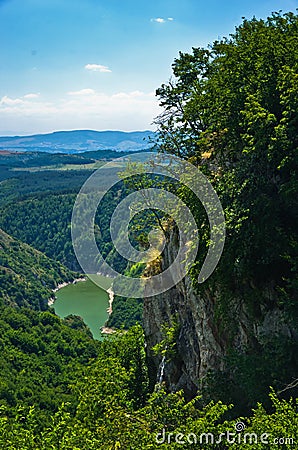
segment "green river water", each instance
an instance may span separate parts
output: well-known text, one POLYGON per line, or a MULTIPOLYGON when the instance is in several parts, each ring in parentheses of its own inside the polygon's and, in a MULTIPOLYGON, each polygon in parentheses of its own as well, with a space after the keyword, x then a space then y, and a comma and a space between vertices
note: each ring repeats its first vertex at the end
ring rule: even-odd
POLYGON ((107 309, 109 305, 109 296, 107 292, 96 285, 88 279, 85 281, 80 281, 62 288, 56 292, 56 299, 53 306, 57 315, 63 318, 71 314, 81 316, 90 329, 95 339, 102 339, 100 328, 103 326, 108 317, 107 309))

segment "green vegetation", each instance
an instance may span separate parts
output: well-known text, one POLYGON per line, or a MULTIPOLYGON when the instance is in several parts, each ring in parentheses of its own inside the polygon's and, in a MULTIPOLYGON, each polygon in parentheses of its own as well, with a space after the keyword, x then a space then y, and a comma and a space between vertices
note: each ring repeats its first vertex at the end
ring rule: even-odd
POLYGON ((60 167, 67 165, 81 165, 93 163, 97 161, 109 160, 130 154, 130 152, 121 151, 121 152, 110 150, 98 150, 96 151, 88 151, 77 154, 50 153, 42 152, 28 152, 0 151, 0 166, 5 166, 11 169, 14 168, 22 168, 22 169, 35 167, 38 168, 46 166, 60 167))
POLYGON ((30 197, 34 194, 35 196, 40 197, 46 194, 53 193, 77 193, 83 184, 92 173, 92 170, 75 170, 65 171, 55 170, 47 170, 33 173, 25 171, 18 172, 3 170, 5 179, 0 182, 0 205, 7 205, 18 200, 30 197))
POLYGON ((97 341, 92 340, 90 332, 80 319, 70 319, 64 324, 61 319, 49 312, 37 312, 27 308, 14 308, 2 306, 0 323, 1 343, 1 358, 0 371, 1 377, 0 404, 6 407, 11 416, 16 405, 33 406, 40 412, 41 417, 51 412, 55 412, 62 403, 75 399, 70 386, 82 376, 81 368, 98 355, 97 341))
MULTIPOLYGON (((199 407, 200 397, 186 403, 181 392, 168 394, 162 388, 149 395, 148 381, 142 329, 137 327, 124 334, 119 334, 102 343, 93 341, 88 335, 88 330, 78 328, 76 318, 73 329, 49 312, 39 313, 24 309, 2 308, 0 326, 5 337, 1 339, 1 371, 0 412, 0 447, 7 449, 37 450, 49 448, 58 449, 130 449, 135 450, 161 448, 169 448, 169 437, 172 432, 171 448, 180 448, 181 444, 175 442, 176 434, 181 441, 181 433, 192 442, 196 435, 198 442, 198 448, 211 449, 215 447, 210 440, 206 441, 206 433, 213 433, 215 440, 222 433, 235 433, 235 421, 226 421, 225 414, 232 408, 219 403, 210 403, 203 408, 199 407), (164 440, 163 429, 167 435, 164 440)), ((297 429, 298 419, 294 403, 279 400, 273 392, 271 393, 272 411, 268 412, 259 404, 251 418, 240 418, 247 426, 245 433, 256 433, 259 440, 265 432, 269 443, 276 438, 294 438, 297 429)), ((247 449, 249 444, 242 443, 228 444, 222 434, 222 444, 216 448, 223 449, 230 448, 247 449)), ((248 448, 268 448, 268 444, 259 444, 248 448)), ((194 446, 186 441, 186 449, 194 446)), ((293 448, 290 443, 282 448, 293 448)))
POLYGON ((122 329, 122 328, 127 329, 137 324, 142 324, 143 320, 143 299, 127 298, 115 296, 113 302, 113 311, 109 318, 107 322, 107 327, 122 329))
POLYGON ((39 168, 45 166, 59 166, 68 164, 72 164, 76 165, 94 163, 94 159, 90 156, 89 159, 85 152, 81 155, 55 154, 50 154, 42 152, 13 152, 5 151, 7 152, 0 151, 0 157, 1 155, 0 164, 2 166, 6 166, 10 168, 21 168, 23 169, 28 168, 35 167, 39 168))
POLYGON ((72 246, 70 229, 72 209, 75 199, 75 194, 61 194, 55 193, 37 197, 33 197, 6 205, 1 210, 0 226, 9 234, 41 251, 51 258, 57 260, 71 269, 79 271, 80 268, 76 260, 72 246))
MULTIPOLYGON (((38 193, 38 195, 32 193, 25 199, 21 199, 0 206, 0 226, 9 234, 43 252, 49 257, 58 261, 65 265, 72 270, 80 271, 80 267, 78 264, 73 250, 71 238, 71 218, 73 206, 76 198, 76 193, 60 193, 55 174, 52 179, 52 187, 53 193, 38 193)), ((121 192, 121 187, 117 187, 106 194, 98 209, 96 217, 98 242, 102 252, 105 257, 111 252, 113 247, 110 241, 109 225, 111 216, 119 199, 124 196, 124 192, 121 192)), ((109 258, 110 262, 121 264, 122 258, 113 252, 109 258)), ((83 181, 81 177, 74 182, 83 181)), ((88 202, 86 202, 86 209, 88 206, 88 202)))
MULTIPOLYGON (((1 166, 0 201, 0 225, 14 237, 0 231, 0 349, 0 448, 9 450, 74 449, 130 449, 181 448, 180 440, 191 433, 204 439, 196 448, 241 449, 295 448, 290 441, 273 442, 274 438, 297 439, 298 416, 295 401, 289 398, 297 394, 297 287, 298 242, 297 149, 298 52, 297 48, 298 16, 275 14, 267 20, 245 20, 232 36, 204 49, 193 49, 192 54, 180 54, 173 64, 174 80, 158 89, 158 95, 166 112, 158 118, 160 150, 189 160, 208 175, 220 197, 227 218, 227 242, 221 262, 211 279, 202 286, 197 286, 196 279, 208 246, 209 233, 207 220, 197 202, 182 185, 177 193, 191 206, 200 225, 200 252, 192 273, 195 289, 215 299, 215 327, 230 345, 225 371, 209 375, 207 384, 199 395, 189 402, 184 399, 183 392, 168 393, 160 383, 151 393, 148 373, 153 371, 147 361, 141 325, 130 327, 141 320, 142 300, 116 298, 108 325, 130 329, 120 331, 101 342, 93 340, 89 330, 78 316, 70 316, 62 321, 48 309, 47 302, 58 283, 74 279, 74 274, 59 263, 77 269, 70 239, 70 217, 75 195, 92 171, 78 170, 65 171, 13 172, 7 161, 1 166), (260 344, 250 335, 246 348, 236 349, 234 338, 240 319, 238 313, 243 310, 249 324, 260 324, 268 311, 279 310, 285 321, 283 334, 274 333, 260 344), (216 445, 206 442, 206 432, 218 438, 221 433, 235 433, 235 421, 246 423, 245 433, 255 433, 258 439, 267 432, 269 444, 238 441, 228 444, 224 439, 216 445)), ((133 276, 141 274, 143 267, 136 265, 127 266, 110 244, 109 221, 117 203, 129 191, 120 181, 105 197, 97 213, 95 232, 103 253, 115 267, 133 276)), ((163 329, 164 338, 155 349, 171 363, 177 357, 176 344, 180 324, 163 329)), ((143 232, 153 225, 153 214, 136 218, 130 229, 133 245, 147 247, 143 232)), ((27 168, 36 165, 57 165, 62 155, 30 156, 22 162, 27 168)), ((193 444, 186 442, 184 448, 193 448, 193 444)), ((63 164, 74 164, 73 160, 64 160, 63 164)), ((164 219, 155 215, 155 223, 164 219)))
POLYGON ((297 16, 290 13, 284 16, 276 13, 266 21, 254 19, 243 23, 230 38, 215 43, 208 49, 197 48, 190 54, 180 54, 173 64, 175 81, 161 87, 157 92, 167 113, 158 119, 161 133, 161 150, 172 153, 198 164, 211 178, 225 209, 228 229, 228 239, 220 270, 223 283, 233 291, 244 282, 248 298, 250 293, 249 284, 253 283, 260 290, 274 279, 275 289, 285 296, 283 303, 288 309, 297 293, 295 289, 297 268, 297 127, 297 76, 298 52, 295 43, 297 36, 297 16))
POLYGON ((74 274, 60 264, 47 258, 44 254, 12 238, 1 230, 0 231, 0 300, 6 304, 17 306, 29 306, 34 309, 41 310, 47 309, 48 301, 53 295, 53 290, 59 284, 66 281, 72 281, 74 278, 74 274))
MULTIPOLYGON (((191 54, 180 53, 173 65, 174 79, 156 91, 165 111, 157 120, 160 132, 160 150, 183 158, 197 165, 210 179, 220 198, 226 215, 227 237, 224 252, 215 273, 205 284, 199 286, 196 281, 209 244, 209 221, 187 189, 181 186, 180 195, 192 208, 201 229, 199 258, 191 271, 196 289, 203 294, 207 291, 215 300, 215 313, 218 330, 233 349, 235 345, 234 338, 241 327, 240 311, 244 311, 247 327, 260 323, 267 313, 275 309, 279 310, 286 324, 288 337, 280 329, 270 342, 258 343, 252 334, 245 349, 241 349, 239 355, 231 357, 228 364, 229 370, 224 375, 218 396, 212 391, 213 398, 221 398, 226 392, 231 402, 241 400, 250 406, 267 394, 269 383, 280 388, 290 383, 298 370, 296 333, 298 320, 297 313, 298 216, 297 147, 298 50, 295 43, 298 37, 298 16, 291 13, 284 15, 275 12, 268 20, 245 20, 230 37, 213 43, 209 48, 194 48, 191 54), (275 369, 267 363, 272 359, 277 360, 275 369), (256 364, 260 376, 256 377, 256 364)), ((292 389, 290 395, 296 394, 297 390, 292 389)))

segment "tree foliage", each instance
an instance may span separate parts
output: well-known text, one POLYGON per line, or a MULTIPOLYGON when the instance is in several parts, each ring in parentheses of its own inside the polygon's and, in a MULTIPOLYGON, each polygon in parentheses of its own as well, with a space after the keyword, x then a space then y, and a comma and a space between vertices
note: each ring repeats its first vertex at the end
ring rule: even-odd
MULTIPOLYGON (((278 389, 291 382, 297 371, 297 361, 294 356, 297 351, 296 335, 297 331, 298 293, 297 265, 298 251, 298 183, 297 179, 298 161, 297 136, 298 114, 298 52, 296 43, 298 36, 298 16, 293 13, 273 13, 267 20, 245 19, 229 37, 217 41, 205 48, 193 48, 191 53, 180 53, 173 65, 173 78, 156 91, 164 111, 156 120, 159 130, 158 144, 161 151, 186 159, 199 167, 208 177, 217 191, 225 212, 227 237, 224 252, 215 273, 203 286, 196 281, 209 244, 209 225, 199 208, 197 200, 182 186, 180 190, 181 198, 188 201, 200 223, 200 250, 191 272, 196 289, 203 295, 206 291, 215 301, 215 323, 223 338, 236 353, 228 365, 229 369, 212 387, 213 398, 233 399, 251 406, 258 399, 266 400, 270 383, 278 389), (274 335, 256 339, 255 329, 273 311, 279 311, 281 319, 273 331, 274 335), (235 338, 241 331, 241 326, 246 327, 248 342, 245 348, 238 348, 235 338), (273 369, 269 362, 273 358, 278 359, 273 369), (257 373, 263 380, 257 383, 257 373), (216 396, 217 387, 221 393, 216 396)), ((298 392, 293 388, 289 394, 298 392)))
POLYGON ((74 274, 57 262, 47 258, 44 254, 13 238, 5 233, 0 229, 0 299, 2 303, 17 306, 28 306, 38 310, 46 310, 48 307, 48 300, 53 297, 53 290, 60 283, 71 281, 74 279, 74 274))
POLYGON ((298 17, 292 13, 285 14, 275 13, 266 20, 245 20, 230 37, 213 43, 208 49, 194 48, 192 54, 181 53, 173 65, 174 79, 156 91, 165 110, 157 120, 160 132, 160 149, 187 159, 198 164, 211 177, 225 207, 229 239, 225 255, 230 264, 224 264, 231 279, 254 280, 254 283, 269 281, 273 276, 280 289, 285 290, 293 285, 293 273, 297 264, 297 123, 298 55, 296 43, 298 17))

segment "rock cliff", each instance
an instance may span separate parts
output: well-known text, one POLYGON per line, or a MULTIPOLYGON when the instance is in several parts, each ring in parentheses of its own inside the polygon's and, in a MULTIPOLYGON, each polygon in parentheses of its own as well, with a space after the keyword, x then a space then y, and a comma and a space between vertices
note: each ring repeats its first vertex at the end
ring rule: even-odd
MULTIPOLYGON (((172 326, 175 322, 179 323, 175 346, 175 355, 167 359, 163 374, 163 380, 171 392, 183 388, 188 399, 194 396, 209 371, 222 371, 225 366, 225 356, 231 347, 241 352, 249 345, 257 348, 267 336, 280 335, 290 337, 298 335, 287 322, 282 311, 276 307, 270 308, 260 307, 258 313, 253 320, 241 298, 235 298, 234 305, 235 323, 230 327, 236 327, 231 334, 227 328, 229 324, 222 325, 220 318, 215 319, 215 306, 218 294, 211 293, 210 289, 201 284, 200 293, 194 288, 190 277, 186 276, 181 282, 169 291, 154 297, 144 298, 144 326, 149 360, 155 369, 155 373, 157 378, 162 358, 152 352, 152 347, 161 342, 164 338, 162 330, 163 326, 172 326)), ((176 240, 173 232, 169 244, 165 250, 161 264, 163 268, 169 266, 175 258, 176 248, 176 240)), ((276 294, 273 287, 268 287, 264 293, 273 304, 272 299, 276 294)))

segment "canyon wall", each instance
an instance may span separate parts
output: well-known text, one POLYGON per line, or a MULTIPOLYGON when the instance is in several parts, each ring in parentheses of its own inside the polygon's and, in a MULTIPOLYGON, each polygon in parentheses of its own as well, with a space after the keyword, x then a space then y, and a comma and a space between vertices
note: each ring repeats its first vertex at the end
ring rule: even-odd
MULTIPOLYGON (((260 307, 257 318, 252 319, 251 315, 246 310, 245 305, 240 296, 234 301, 234 322, 232 326, 236 326, 231 343, 231 334, 227 323, 223 326, 220 317, 215 321, 215 305, 219 294, 211 294, 207 287, 201 285, 200 292, 196 291, 189 276, 187 276, 173 288, 159 295, 144 299, 144 327, 147 345, 148 358, 154 368, 157 378, 162 356, 154 354, 152 347, 164 340, 163 326, 173 326, 177 321, 178 327, 175 345, 175 354, 167 358, 163 374, 163 380, 170 391, 184 389, 186 396, 190 398, 195 395, 209 371, 222 371, 225 366, 225 357, 229 348, 233 348, 241 352, 245 350, 248 345, 257 348, 267 336, 281 335, 292 337, 295 332, 287 323, 282 311, 275 307, 266 309, 260 307)), ((177 240, 173 232, 170 239, 170 243, 165 250, 161 264, 163 268, 168 267, 174 260, 177 248, 177 240)), ((269 286, 263 294, 271 299, 271 304, 276 304, 274 297, 276 296, 273 287, 269 286)))

